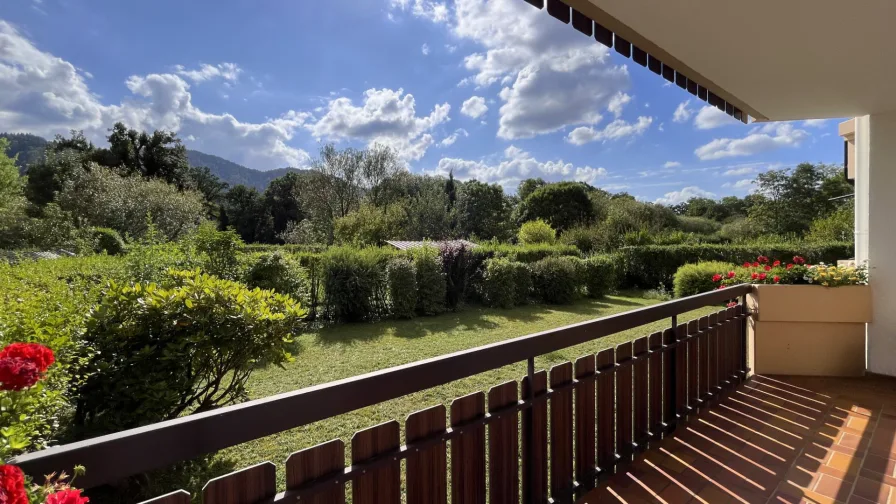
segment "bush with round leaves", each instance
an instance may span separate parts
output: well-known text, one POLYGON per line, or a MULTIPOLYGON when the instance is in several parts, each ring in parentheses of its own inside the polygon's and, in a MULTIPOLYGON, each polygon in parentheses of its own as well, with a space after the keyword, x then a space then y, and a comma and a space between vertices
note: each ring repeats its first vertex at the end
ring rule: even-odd
POLYGON ((581 259, 570 257, 548 257, 531 265, 533 290, 536 297, 543 302, 554 304, 564 304, 571 303, 579 293, 581 285, 581 259))
POLYGON ((295 259, 279 251, 275 252, 259 254, 251 263, 247 270, 245 283, 251 288, 258 288, 266 290, 271 290, 288 295, 303 303, 308 297, 309 288, 307 274, 295 259))
POLYGON ((518 237, 519 241, 524 244, 551 244, 555 242, 556 238, 556 232, 548 223, 541 219, 537 219, 523 223, 519 230, 518 237))
POLYGON ((172 271, 163 285, 125 284, 110 283, 102 300, 90 315, 83 339, 96 352, 88 366, 89 374, 78 395, 77 419, 85 434, 105 433, 175 418, 185 414, 209 410, 246 399, 245 384, 254 368, 266 365, 281 365, 291 359, 288 349, 295 333, 300 330, 306 311, 289 296, 266 290, 248 289, 245 285, 194 271, 172 271))
POLYGON ((416 269, 414 263, 407 257, 397 257, 390 260, 387 266, 386 271, 390 303, 390 312, 393 317, 408 319, 416 316, 417 296, 416 269))
POLYGON ((126 244, 118 232, 110 228, 92 228, 91 231, 92 240, 94 244, 94 251, 97 253, 105 253, 108 255, 120 255, 124 253, 126 249, 126 244))

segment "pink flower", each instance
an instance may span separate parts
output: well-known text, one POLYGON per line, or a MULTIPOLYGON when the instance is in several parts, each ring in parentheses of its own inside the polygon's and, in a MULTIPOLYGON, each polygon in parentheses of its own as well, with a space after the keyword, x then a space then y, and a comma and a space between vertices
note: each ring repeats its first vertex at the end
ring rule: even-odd
POLYGON ((730 301, 726 306, 726 307, 731 308, 736 307, 738 303, 735 301, 730 301))
POLYGON ((712 277, 712 281, 714 282, 718 282, 721 281, 722 277, 720 274, 716 274, 712 277))
POLYGON ((749 262, 745 262, 743 265, 744 268, 749 268, 751 267, 751 263, 749 262))
POLYGON ((753 279, 754 280, 759 278, 759 274, 755 272, 754 271, 751 275, 751 279, 753 279))
POLYGON ((793 258, 793 262, 796 264, 801 265, 806 263, 804 262, 806 262, 804 258, 800 256, 794 256, 793 258))
POLYGON ((794 264, 793 263, 789 263, 788 265, 787 263, 786 269, 789 270, 793 268, 794 266, 794 264))
POLYGON ((774 267, 780 266, 781 262, 780 260, 775 260, 772 265, 774 267))
POLYGON ((764 268, 765 271, 769 271, 773 268, 771 266, 767 265, 764 268))

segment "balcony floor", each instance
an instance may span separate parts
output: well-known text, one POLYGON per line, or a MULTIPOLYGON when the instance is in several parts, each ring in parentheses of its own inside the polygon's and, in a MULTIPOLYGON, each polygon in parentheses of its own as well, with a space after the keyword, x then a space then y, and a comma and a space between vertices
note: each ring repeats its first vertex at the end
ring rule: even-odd
POLYGON ((719 403, 693 417, 670 437, 655 444, 645 453, 581 499, 580 503, 734 503, 896 503, 896 379, 879 377, 839 378, 757 376, 719 403))

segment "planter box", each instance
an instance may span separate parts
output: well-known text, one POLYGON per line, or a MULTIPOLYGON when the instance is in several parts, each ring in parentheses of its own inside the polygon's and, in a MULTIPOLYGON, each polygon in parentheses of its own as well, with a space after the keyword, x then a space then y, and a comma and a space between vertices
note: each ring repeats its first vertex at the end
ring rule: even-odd
POLYGON ((814 285, 755 285, 747 301, 752 314, 749 327, 754 347, 753 370, 760 374, 831 376, 862 376, 865 370, 865 324, 871 321, 871 286, 850 286, 827 288, 814 285))

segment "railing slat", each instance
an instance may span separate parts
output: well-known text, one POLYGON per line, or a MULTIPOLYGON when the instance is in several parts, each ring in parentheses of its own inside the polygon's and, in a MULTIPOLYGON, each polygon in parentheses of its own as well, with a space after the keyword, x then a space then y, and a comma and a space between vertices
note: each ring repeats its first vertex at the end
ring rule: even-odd
MULTIPOLYGON (((352 483, 352 503, 357 504, 399 504, 401 499, 400 482, 400 464, 397 460, 392 463, 358 476, 352 483)), ((352 438, 352 464, 362 463, 376 456, 398 450, 400 443, 400 424, 395 420, 356 432, 352 438)))
MULTIPOLYGON (((547 500, 548 489, 547 482, 548 478, 547 441, 547 401, 542 401, 535 404, 529 411, 523 413, 522 458, 523 490, 523 504, 541 504, 547 500)), ((547 391, 547 373, 543 370, 535 373, 531 390, 536 396, 547 391)), ((524 377, 521 382, 522 396, 526 398, 530 397, 530 386, 528 377, 524 377)))
POLYGON ((687 365, 688 365, 687 346, 686 342, 687 336, 687 324, 679 324, 675 331, 676 339, 678 345, 673 352, 676 360, 675 368, 676 406, 675 410, 679 419, 683 418, 687 415, 687 411, 688 397, 687 399, 688 387, 687 378, 688 374, 687 365))
POLYGON ((634 365, 633 373, 634 379, 633 406, 633 441, 639 449, 643 449, 646 445, 650 435, 648 423, 648 403, 649 399, 648 382, 648 364, 647 360, 648 342, 648 337, 641 337, 633 341, 633 350, 634 356, 637 360, 634 365))
POLYGON ((709 325, 709 318, 705 316, 698 319, 698 329, 701 333, 698 337, 699 361, 698 367, 699 379, 699 397, 705 400, 710 392, 709 383, 709 357, 708 353, 709 349, 708 345, 709 339, 708 329, 709 325))
MULTIPOLYGON (((513 414, 496 421, 489 425, 488 442, 489 452, 489 503, 494 504, 519 504, 519 432, 518 415, 513 414)), ((491 413, 518 402, 518 384, 513 380, 491 388, 488 394, 488 406, 491 413)))
MULTIPOLYGON (((560 502, 571 500, 567 498, 571 493, 573 481, 573 391, 570 387, 552 396, 550 402, 550 479, 551 495, 554 500, 560 502)), ((571 383, 573 379, 573 366, 571 362, 566 362, 550 368, 550 385, 552 389, 571 383)))
MULTIPOLYGON (((617 446, 616 451, 618 459, 624 463, 632 460, 633 449, 632 399, 632 382, 633 368, 631 364, 617 369, 616 375, 616 418, 615 422, 617 434, 617 446)), ((632 356, 632 342, 621 343, 616 348, 616 363, 623 364, 630 360, 632 356)))
MULTIPOLYGON (((485 461, 485 427, 481 426, 466 432, 451 441, 451 468, 452 504, 484 504, 486 500, 485 461)), ((451 425, 456 426, 483 417, 485 413, 485 395, 481 391, 453 400, 451 407, 451 425)))
POLYGON ((207 482, 202 491, 202 504, 256 504, 273 498, 276 493, 276 466, 270 462, 264 462, 259 464, 215 478, 207 482))
POLYGON ((709 332, 707 339, 708 351, 708 362, 709 392, 715 396, 719 393, 720 380, 719 363, 719 328, 718 313, 712 313, 708 316, 709 332))
MULTIPOLYGON (((345 445, 341 439, 336 439, 291 454, 286 461, 286 490, 294 490, 311 481, 330 475, 338 475, 345 468, 345 445)), ((332 489, 321 491, 310 497, 308 501, 312 504, 345 504, 345 483, 341 484, 334 484, 332 489)))
MULTIPOLYGON (((675 390, 674 385, 675 376, 674 375, 675 350, 664 351, 662 355, 663 363, 662 369, 663 395, 663 426, 664 432, 668 432, 674 425, 676 418, 675 390)), ((663 345, 668 346, 675 343, 675 330, 670 328, 663 331, 663 345)))
POLYGON ((740 320, 736 318, 738 310, 738 306, 727 308, 726 315, 728 317, 729 331, 729 340, 728 345, 729 353, 728 374, 732 388, 738 385, 740 377, 738 371, 739 367, 738 360, 738 347, 740 339, 739 334, 741 325, 740 320))
POLYGON ((687 345, 688 349, 688 405, 694 412, 699 406, 699 393, 698 388, 699 366, 698 341, 697 337, 699 330, 699 321, 695 319, 689 321, 687 325, 688 341, 687 345))
POLYGON ((138 504, 190 504, 191 498, 189 492, 182 490, 178 490, 140 503, 138 504))
POLYGON ((592 489, 595 484, 594 470, 596 463, 596 383, 591 378, 596 372, 595 357, 592 353, 576 360, 575 367, 576 378, 582 381, 575 391, 575 468, 576 480, 586 489, 592 489))
POLYGON ((611 348, 602 351, 597 354, 597 366, 599 374, 597 386, 597 437, 598 441, 597 452, 598 466, 603 474, 613 474, 615 462, 615 415, 614 410, 615 404, 614 381, 615 349, 611 348))
POLYGON ((718 320, 720 325, 718 338, 719 346, 719 376, 720 384, 725 390, 732 385, 730 378, 730 343, 731 339, 729 336, 731 326, 728 321, 727 309, 718 311, 718 320))
MULTIPOLYGON (((407 475, 407 503, 412 504, 447 504, 447 469, 446 444, 443 442, 419 452, 409 455, 406 463, 407 475)), ((416 412, 408 416, 405 423, 406 435, 407 444, 433 436, 443 434, 446 430, 446 411, 444 405, 440 404, 427 409, 416 412)))
POLYGON ((648 338, 649 350, 656 353, 650 353, 648 365, 649 393, 648 424, 651 435, 655 435, 662 432, 663 415, 662 414, 663 381, 662 374, 662 355, 658 352, 661 350, 663 342, 663 336, 661 332, 652 333, 648 338))

